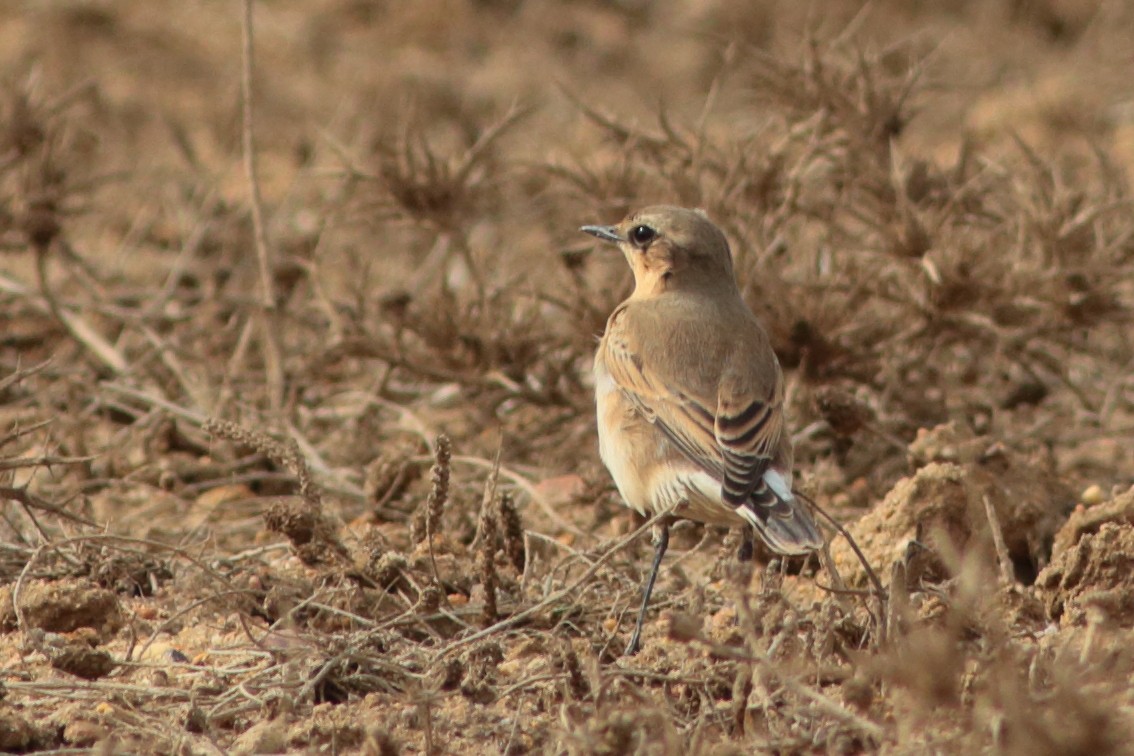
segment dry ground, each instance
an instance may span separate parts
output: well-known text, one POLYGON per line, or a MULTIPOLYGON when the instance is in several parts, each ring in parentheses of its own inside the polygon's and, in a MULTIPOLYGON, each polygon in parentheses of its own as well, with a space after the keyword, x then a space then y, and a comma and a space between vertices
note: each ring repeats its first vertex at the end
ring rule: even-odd
POLYGON ((1134 8, 1107 0, 978 0, 791 3, 277 0, 255 8, 253 98, 242 97, 241 4, 142 0, 20 0, 0 4, 0 750, 14 751, 441 753, 1128 753, 1134 734, 1134 443, 1134 222, 1129 185, 1134 164, 1134 8), (842 536, 832 536, 831 565, 735 561, 735 535, 690 526, 674 536, 640 656, 621 658, 650 546, 597 462, 588 374, 595 337, 630 283, 624 263, 575 230, 657 201, 704 207, 731 235, 746 298, 768 326, 787 373, 800 488, 850 531, 879 578, 873 582, 842 536), (254 155, 261 203, 254 203, 245 169, 254 155), (244 143, 244 104, 252 104, 254 150, 244 143))

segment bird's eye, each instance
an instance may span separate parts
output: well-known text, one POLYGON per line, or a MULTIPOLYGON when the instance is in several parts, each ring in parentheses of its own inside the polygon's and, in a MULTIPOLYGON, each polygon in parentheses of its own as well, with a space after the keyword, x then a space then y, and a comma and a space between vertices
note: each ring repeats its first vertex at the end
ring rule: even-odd
POLYGON ((645 225, 638 225, 631 229, 628 236, 629 240, 635 245, 639 247, 644 247, 657 237, 657 232, 649 226, 645 225))

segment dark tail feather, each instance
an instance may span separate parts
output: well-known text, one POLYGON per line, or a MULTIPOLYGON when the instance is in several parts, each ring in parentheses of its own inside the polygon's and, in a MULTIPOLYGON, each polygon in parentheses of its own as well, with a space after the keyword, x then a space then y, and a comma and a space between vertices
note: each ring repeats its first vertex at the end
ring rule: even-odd
POLYGON ((804 504, 788 491, 786 498, 762 480, 744 505, 738 508, 738 512, 748 520, 765 543, 775 552, 786 555, 800 555, 809 553, 822 547, 825 542, 814 520, 804 504))

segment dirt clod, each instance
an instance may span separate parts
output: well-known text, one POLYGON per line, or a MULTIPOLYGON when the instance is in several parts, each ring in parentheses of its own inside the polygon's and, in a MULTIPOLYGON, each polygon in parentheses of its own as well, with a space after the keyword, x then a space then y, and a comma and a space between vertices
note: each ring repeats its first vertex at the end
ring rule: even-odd
POLYGON ((1122 627, 1134 627, 1134 524, 1107 522, 1099 527, 1097 531, 1084 533, 1074 545, 1058 553, 1050 565, 1042 571, 1036 583, 1046 601, 1048 615, 1064 624, 1085 624, 1093 610, 1100 610, 1106 619, 1122 627))
POLYGON ((52 666, 57 669, 87 680, 94 680, 105 676, 113 670, 116 664, 110 654, 106 650, 92 648, 89 644, 78 642, 66 644, 60 647, 49 649, 48 656, 52 666))
MULTIPOLYGON (((952 423, 920 432, 908 451, 917 471, 897 483, 881 503, 848 528, 878 573, 885 578, 893 561, 914 559, 922 570, 955 572, 965 554, 976 548, 990 564, 999 557, 994 551, 985 499, 991 505, 1017 579, 1029 585, 1050 556, 1052 542, 1073 497, 1051 472, 1049 461, 1041 455, 1031 457, 1009 450, 952 423)), ((865 580, 865 573, 846 544, 837 539, 831 546, 837 567, 859 585, 865 580)))
POLYGON ((287 747, 287 728, 283 722, 276 720, 269 720, 258 723, 241 733, 233 744, 232 753, 248 756, 255 754, 275 754, 285 752, 287 747))
POLYGON ((35 744, 40 741, 40 736, 34 725, 18 712, 13 710, 7 711, 0 711, 0 750, 7 752, 21 752, 32 749, 35 744))
MULTIPOLYGON (((81 628, 93 628, 105 637, 121 627, 123 619, 118 599, 114 592, 99 587, 85 580, 74 578, 54 581, 39 580, 26 582, 22 587, 18 599, 23 617, 29 628, 36 628, 44 631, 66 633, 81 628)), ((8 619, 6 625, 13 626, 8 619)), ((7 593, 10 602, 10 589, 7 593)))
POLYGON ((1057 558, 1077 544, 1084 535, 1097 532, 1106 523, 1124 524, 1134 524, 1134 486, 1132 488, 1107 502, 1087 507, 1077 507, 1055 535, 1052 550, 1053 558, 1057 558))
POLYGON ((110 730, 107 726, 85 719, 77 719, 70 721, 63 729, 63 741, 76 748, 89 748, 106 739, 110 734, 110 730))
MULTIPOLYGON (((1134 490, 1134 422, 1134 110, 1129 87, 1134 8, 1097 0, 797 2, 426 0, 320 0, 194 4, 0 1, 0 665, 0 749, 186 754, 260 751, 382 754, 1120 753, 1134 741, 1134 658, 1129 646, 1134 490), (625 507, 595 440, 595 341, 633 284, 622 254, 577 230, 658 202, 702 209, 726 234, 739 293, 765 328, 783 369, 783 435, 793 438, 793 486, 855 536, 884 586, 878 590, 840 535, 832 537, 832 559, 773 555, 752 531, 678 521, 656 578, 640 655, 622 655, 653 557, 645 520, 625 507)), ((685 366, 657 364, 647 383, 688 411, 679 374, 698 376, 700 356, 685 366)), ((636 337, 672 354, 664 321, 636 337)), ((680 243, 673 264, 697 266, 680 243)))

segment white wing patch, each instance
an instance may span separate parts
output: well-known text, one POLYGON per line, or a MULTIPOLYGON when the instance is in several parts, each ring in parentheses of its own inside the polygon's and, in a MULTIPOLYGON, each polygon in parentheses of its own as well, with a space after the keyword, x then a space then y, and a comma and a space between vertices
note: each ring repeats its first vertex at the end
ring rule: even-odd
POLYGON ((781 473, 773 468, 769 468, 764 474, 764 480, 780 500, 785 501, 790 501, 793 497, 790 481, 786 480, 781 473))
POLYGON ((691 465, 663 466, 655 473, 652 489, 657 506, 656 511, 671 511, 680 516, 702 522, 735 526, 745 521, 738 512, 722 503, 720 482, 712 475, 691 465))

